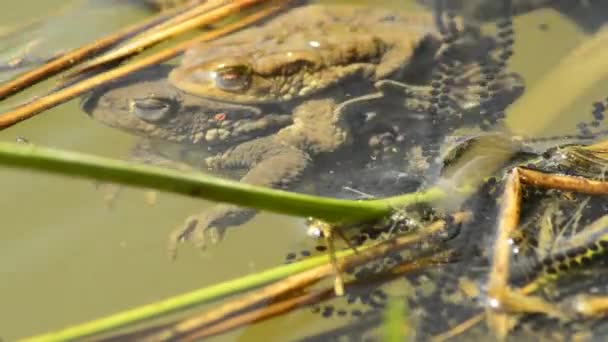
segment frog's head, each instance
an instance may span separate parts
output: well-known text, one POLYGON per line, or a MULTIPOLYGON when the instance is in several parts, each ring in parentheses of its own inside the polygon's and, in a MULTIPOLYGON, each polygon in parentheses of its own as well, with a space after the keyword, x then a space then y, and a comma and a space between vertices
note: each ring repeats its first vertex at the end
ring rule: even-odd
POLYGON ((225 103, 204 99, 186 94, 170 85, 166 78, 170 68, 169 66, 157 66, 133 74, 114 83, 96 90, 83 99, 82 108, 92 117, 110 126, 125 130, 143 136, 176 142, 208 146, 221 145, 231 145, 238 142, 249 140, 276 130, 289 124, 291 119, 288 115, 263 114, 259 108, 225 103))
MULTIPOLYGON (((264 26, 247 30, 213 42, 198 45, 191 48, 184 54, 181 64, 170 73, 169 80, 174 86, 188 93, 211 99, 243 104, 282 103, 298 100, 328 89, 332 86, 352 77, 359 79, 373 76, 379 63, 384 59, 390 44, 379 35, 361 31, 345 22, 337 22, 329 12, 330 7, 316 13, 322 9, 316 6, 307 6, 298 10, 307 12, 291 11, 288 16, 280 17, 264 26), (301 26, 298 17, 309 18, 314 17, 306 14, 309 10, 322 16, 314 18, 324 25, 321 29, 309 23, 301 26)), ((397 68, 393 65, 410 58, 413 49, 408 45, 400 55, 399 62, 391 63, 389 70, 397 68)), ((341 14, 336 6, 336 15, 341 14)))
MULTIPOLYGON (((256 51, 225 57, 220 56, 206 59, 185 57, 184 62, 170 73, 169 80, 176 87, 188 93, 205 97, 210 99, 236 103, 252 104, 263 103, 282 103, 307 96, 325 87, 319 52, 312 50, 296 50, 273 53, 263 53, 256 51)), ((222 46, 216 47, 214 56, 223 50, 222 46)), ((211 56, 207 51, 197 51, 203 56, 211 56)))

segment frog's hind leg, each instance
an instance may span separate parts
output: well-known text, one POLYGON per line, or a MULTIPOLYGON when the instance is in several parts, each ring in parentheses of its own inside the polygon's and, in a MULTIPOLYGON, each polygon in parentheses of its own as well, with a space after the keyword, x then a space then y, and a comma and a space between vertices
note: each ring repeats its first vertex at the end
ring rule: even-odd
MULTIPOLYGON (((286 187, 299 180, 309 163, 309 158, 306 153, 292 146, 283 144, 270 136, 246 142, 233 148, 218 156, 212 157, 207 159, 208 166, 214 169, 222 169, 243 168, 250 169, 240 181, 249 184, 277 188, 286 187)), ((169 251, 173 257, 175 256, 177 243, 192 239, 197 247, 204 248, 208 236, 213 243, 218 242, 222 239, 226 229, 231 226, 241 225, 251 219, 255 214, 255 210, 231 205, 221 204, 199 214, 190 216, 183 225, 177 228, 170 236, 169 251)))

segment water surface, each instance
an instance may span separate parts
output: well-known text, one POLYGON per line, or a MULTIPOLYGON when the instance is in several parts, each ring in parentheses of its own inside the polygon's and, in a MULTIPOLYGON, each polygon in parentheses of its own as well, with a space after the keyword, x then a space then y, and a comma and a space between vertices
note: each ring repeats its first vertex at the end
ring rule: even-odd
MULTIPOLYGON (((168 260, 165 247, 167 234, 187 216, 209 206, 206 202, 164 193, 158 195, 158 204, 151 206, 144 201, 145 190, 125 188, 112 209, 108 209, 93 182, 0 167, 2 225, 0 237, 0 337, 9 340, 60 328, 66 325, 84 321, 268 268, 280 264, 287 252, 307 248, 314 244, 304 234, 301 220, 264 212, 242 227, 230 230, 224 242, 202 254, 187 246, 180 250, 179 259, 173 263, 168 260)), ((0 140, 11 141, 23 136, 35 144, 119 158, 124 157, 137 138, 93 121, 81 112, 76 100, 0 132, 0 140)), ((531 86, 554 67, 563 56, 585 39, 586 34, 574 24, 553 10, 541 10, 515 18, 515 54, 510 63, 512 69, 524 75, 527 86, 531 86)), ((305 336, 331 326, 345 324, 345 319, 325 320, 305 310, 215 338, 221 340, 255 341, 264 339, 283 341, 305 336)), ((574 132, 575 123, 590 120, 590 103, 608 95, 608 83, 603 82, 570 107, 544 131, 548 134, 574 132)), ((24 0, 0 5, 0 21, 5 26, 18 24, 28 18, 40 16, 65 4, 62 0, 24 0)), ((146 11, 132 6, 127 6, 111 15, 104 6, 96 9, 109 19, 92 22, 83 15, 81 20, 65 22, 72 32, 104 23, 108 31, 146 15, 146 11)), ((510 126, 524 131, 531 122, 509 122, 510 126)), ((393 0, 384 4, 393 7, 416 6, 393 0)), ((558 84, 554 93, 546 93, 548 100, 568 84, 558 84)), ((537 114, 531 113, 527 120, 534 121, 537 114)), ((3 109, 15 102, 0 103, 3 109)), ((73 1, 86 9, 82 1, 73 1)))

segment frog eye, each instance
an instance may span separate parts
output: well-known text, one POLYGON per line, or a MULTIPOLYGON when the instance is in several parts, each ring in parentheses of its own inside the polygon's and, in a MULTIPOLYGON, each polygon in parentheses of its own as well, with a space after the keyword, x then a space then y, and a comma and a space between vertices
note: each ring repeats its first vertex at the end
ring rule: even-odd
POLYGON ((246 89, 249 85, 251 80, 251 70, 248 66, 244 65, 239 65, 237 66, 228 66, 220 68, 215 72, 215 82, 218 87, 224 90, 229 91, 237 91, 246 89))
POLYGON ((129 104, 131 112, 137 116, 141 119, 145 121, 152 122, 157 122, 162 120, 166 118, 172 111, 172 107, 173 103, 171 100, 152 97, 145 97, 147 98, 132 99, 129 104))

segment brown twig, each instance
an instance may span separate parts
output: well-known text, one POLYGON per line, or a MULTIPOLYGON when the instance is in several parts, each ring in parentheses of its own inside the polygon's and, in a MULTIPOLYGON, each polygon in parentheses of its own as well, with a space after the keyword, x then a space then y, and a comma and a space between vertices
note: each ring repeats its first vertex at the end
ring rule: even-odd
POLYGON ((431 340, 434 342, 442 342, 458 336, 479 323, 482 322, 485 317, 485 313, 482 312, 471 317, 465 321, 445 332, 435 336, 431 340))
MULTIPOLYGON (((296 309, 304 305, 316 303, 322 300, 330 299, 336 296, 334 288, 329 286, 324 289, 290 298, 281 301, 268 306, 247 312, 247 313, 226 319, 188 335, 182 336, 183 341, 192 341, 226 332, 230 330, 247 324, 261 321, 296 309)), ((405 262, 395 267, 385 274, 379 275, 370 280, 377 281, 383 279, 391 278, 428 267, 440 265, 450 261, 455 254, 453 250, 445 252, 440 252, 430 256, 410 261, 405 262)), ((369 282, 370 279, 348 281, 345 285, 354 286, 369 282)))
POLYGON ((510 240, 518 225, 520 213, 521 191, 521 186, 519 168, 514 168, 507 178, 503 195, 502 200, 497 229, 497 234, 493 250, 494 250, 492 265, 487 284, 489 297, 497 296, 507 284, 510 271, 509 262, 511 251, 511 247, 510 240))
POLYGON ((258 309, 252 310, 247 312, 221 321, 208 327, 193 332, 180 337, 180 341, 197 341, 204 338, 223 333, 248 324, 262 321, 294 310, 305 305, 316 303, 322 300, 326 300, 335 297, 335 292, 333 287, 328 287, 322 290, 307 293, 280 301, 258 309))
POLYGON ((562 190, 565 191, 573 191, 593 195, 608 194, 608 182, 598 181, 581 177, 553 174, 549 174, 529 169, 519 168, 522 182, 532 185, 545 188, 562 190))
POLYGON ((497 234, 494 245, 494 253, 490 272, 487 285, 487 295, 488 295, 486 312, 488 325, 500 340, 508 333, 509 327, 509 317, 507 313, 498 310, 502 306, 504 294, 507 290, 510 271, 510 263, 511 247, 510 240, 518 225, 520 213, 521 191, 521 184, 518 168, 514 168, 507 178, 504 190, 497 229, 497 234))
POLYGON ((184 9, 178 9, 160 14, 143 22, 127 27, 115 33, 100 39, 94 42, 71 51, 40 67, 25 73, 10 81, 0 85, 0 101, 23 90, 33 85, 73 66, 85 59, 108 48, 129 36, 134 34, 156 24, 164 21, 180 13, 184 9))
MULTIPOLYGON (((70 100, 98 86, 105 84, 128 74, 155 64, 163 62, 175 57, 193 45, 202 42, 210 40, 229 33, 259 20, 276 12, 284 7, 280 5, 269 7, 248 16, 239 21, 226 26, 214 31, 202 35, 194 39, 183 42, 171 48, 126 65, 95 76, 60 90, 47 96, 36 99, 22 106, 18 107, 13 110, 0 115, 0 129, 4 129, 29 118, 43 111, 70 100)), ((239 3, 253 0, 245 0, 237 3, 239 3)))
POLYGON ((333 273, 333 267, 329 264, 321 266, 287 278, 285 280, 267 286, 255 292, 246 295, 236 300, 229 301, 213 310, 191 318, 186 319, 165 330, 145 340, 149 341, 170 340, 220 320, 234 313, 297 289, 305 287, 333 273))
POLYGON ((597 318, 604 316, 608 313, 608 296, 602 295, 594 295, 582 294, 567 300, 570 310, 584 317, 588 317, 597 318))
MULTIPOLYGON (((230 315, 258 304, 307 286, 333 274, 335 269, 330 263, 286 278, 282 281, 269 285, 257 291, 228 302, 211 311, 184 320, 157 334, 152 335, 147 340, 154 341, 175 339, 213 323, 224 319, 230 315)), ((430 238, 443 231, 446 225, 445 221, 440 220, 433 223, 416 233, 406 235, 384 242, 353 255, 339 260, 341 270, 347 270, 383 256, 387 254, 401 250, 411 245, 430 238)), ((470 211, 453 214, 454 223, 460 223, 468 220, 472 217, 470 211)))
MULTIPOLYGON (((226 0, 208 0, 202 4, 169 20, 132 38, 129 43, 96 58, 67 76, 74 77, 84 73, 127 58, 139 53, 148 48, 168 39, 198 27, 218 21, 233 13, 234 10, 226 0), (221 6, 222 10, 215 11, 221 6)), ((248 0, 245 2, 241 2, 237 8, 243 8, 266 0, 248 0)))
MULTIPOLYGON (((487 290, 488 296, 486 314, 488 324, 499 339, 504 339, 510 328, 509 315, 507 311, 524 313, 525 312, 542 313, 556 317, 563 318, 565 313, 560 308, 538 297, 528 296, 539 288, 539 282, 535 279, 520 289, 512 290, 508 284, 510 269, 511 238, 518 226, 521 204, 521 185, 526 184, 551 189, 576 192, 594 195, 608 194, 608 182, 591 180, 581 177, 545 173, 516 166, 509 175, 505 184, 496 237, 492 267, 488 280, 487 290)), ((436 336, 434 340, 441 341, 454 337, 475 325, 482 320, 484 314, 478 314, 446 332, 436 336)), ((605 226, 606 217, 602 217, 568 241, 572 243, 587 239, 605 226)), ((600 144, 597 148, 603 148, 600 144)))
MULTIPOLYGON (((180 337, 181 341, 195 341, 218 334, 224 333, 236 328, 249 324, 258 322, 272 318, 285 313, 293 311, 303 306, 334 298, 336 295, 333 287, 329 286, 323 289, 288 298, 264 307, 255 309, 221 321, 208 327, 180 337)), ((379 275, 372 280, 389 279, 401 275, 430 267, 444 264, 450 261, 455 254, 453 250, 445 252, 440 252, 430 256, 411 261, 407 261, 393 268, 386 274, 379 275)), ((367 283, 369 279, 348 281, 345 285, 352 286, 356 286, 363 283, 367 283)))

